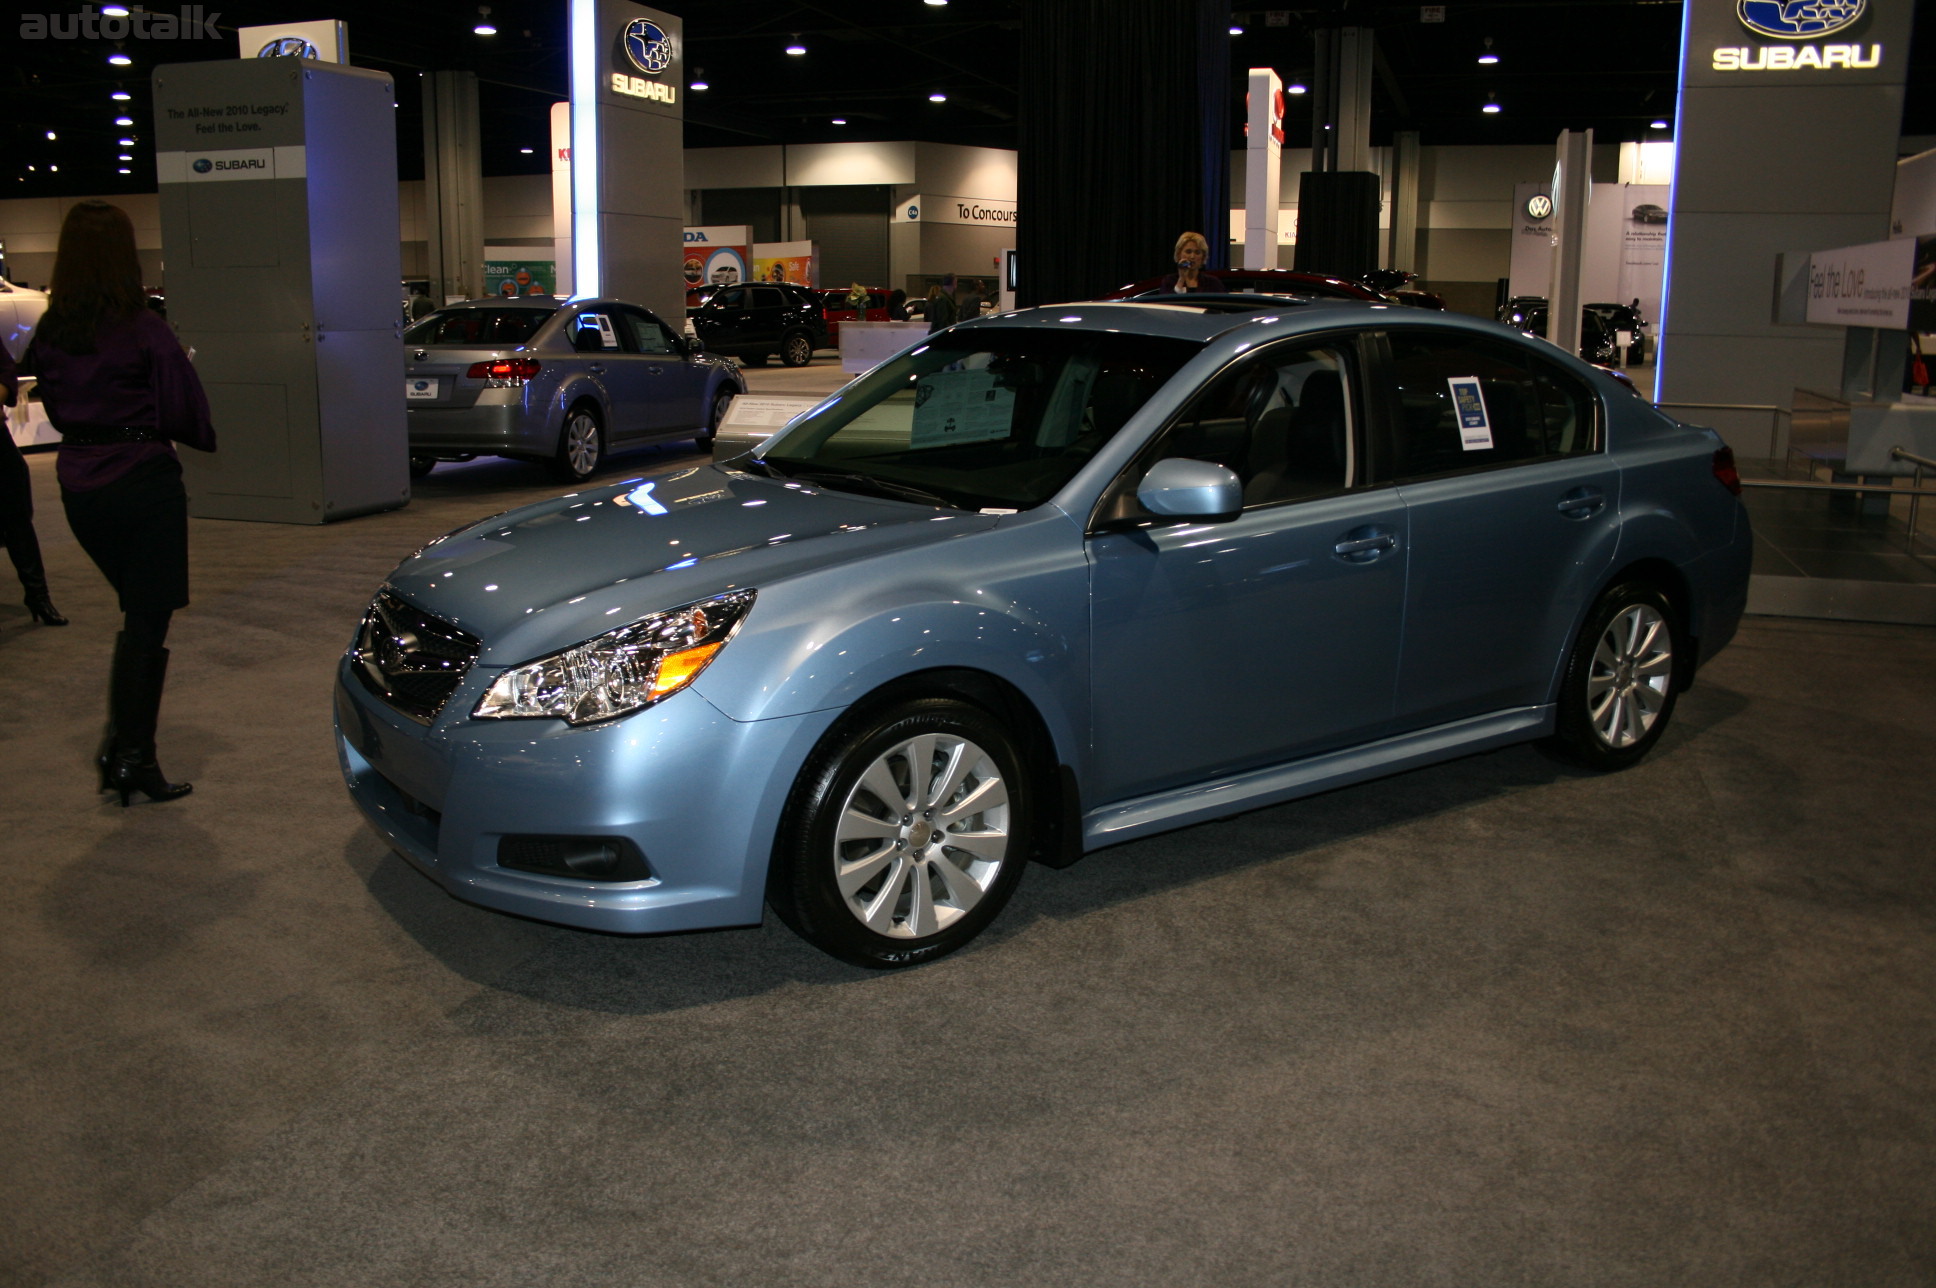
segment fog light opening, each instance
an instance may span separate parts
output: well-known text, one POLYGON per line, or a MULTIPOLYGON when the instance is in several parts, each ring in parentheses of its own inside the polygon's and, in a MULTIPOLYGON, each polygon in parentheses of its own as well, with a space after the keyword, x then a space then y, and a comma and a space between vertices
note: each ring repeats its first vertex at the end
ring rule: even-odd
POLYGON ((530 835, 509 835, 499 838, 498 865, 505 868, 570 879, 609 882, 631 882, 651 879, 652 873, 643 853, 628 838, 530 835))

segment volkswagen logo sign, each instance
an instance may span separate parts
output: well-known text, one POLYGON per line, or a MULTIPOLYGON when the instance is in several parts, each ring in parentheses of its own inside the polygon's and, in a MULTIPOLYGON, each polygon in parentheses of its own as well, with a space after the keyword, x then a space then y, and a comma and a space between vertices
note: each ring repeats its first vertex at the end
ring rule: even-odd
POLYGON ((673 53, 671 43, 665 32, 657 24, 645 19, 636 19, 629 23, 624 32, 623 45, 627 56, 634 66, 647 74, 655 75, 665 72, 671 65, 673 53))
POLYGON ((301 36, 283 36, 272 40, 262 46, 257 53, 257 58, 280 57, 293 57, 315 59, 319 58, 319 52, 314 44, 301 36))
POLYGON ((199 174, 205 174, 210 172, 213 168, 212 163, 208 158, 197 158, 192 164, 192 169, 199 174))
POLYGON ((1866 11, 1868 0, 1737 0, 1737 14, 1742 25, 1754 33, 1771 38, 1794 40, 1824 36, 1843 30, 1858 21, 1866 11))
POLYGON ((1543 220, 1548 218, 1552 215, 1554 207, 1552 199, 1548 194, 1533 194, 1527 201, 1525 205, 1526 212, 1529 217, 1536 220, 1543 220))

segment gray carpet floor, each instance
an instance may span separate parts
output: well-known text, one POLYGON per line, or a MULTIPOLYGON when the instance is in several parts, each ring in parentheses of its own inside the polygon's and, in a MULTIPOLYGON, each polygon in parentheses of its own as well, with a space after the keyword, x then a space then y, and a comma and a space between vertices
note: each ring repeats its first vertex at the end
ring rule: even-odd
MULTIPOLYGON (((30 458, 55 594, 72 627, 34 627, 9 593, 1 604, 0 900, 0 1284, 11 1285, 1426 1285, 1931 1285, 1936 1274, 1936 631, 1754 618, 1687 697, 1658 754, 1630 773, 1581 776, 1524 747, 1501 751, 1099 853, 1065 872, 1034 868, 996 928, 966 952, 914 972, 874 975, 826 959, 778 926, 647 940, 597 936, 513 919, 454 902, 392 855, 361 823, 338 780, 329 727, 331 669, 369 593, 404 553, 457 523, 548 492, 530 468, 492 461, 437 471, 406 510, 321 528, 195 521, 193 606, 177 617, 162 743, 166 769, 197 784, 190 799, 123 810, 94 793, 88 775, 116 618, 109 592, 64 529, 48 455, 30 458)), ((687 459, 670 450, 635 455, 605 477, 663 469, 687 459)))

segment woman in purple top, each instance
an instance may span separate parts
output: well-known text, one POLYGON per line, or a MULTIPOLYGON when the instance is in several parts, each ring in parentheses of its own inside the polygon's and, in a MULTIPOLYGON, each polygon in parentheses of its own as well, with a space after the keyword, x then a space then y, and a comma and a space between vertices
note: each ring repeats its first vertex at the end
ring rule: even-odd
POLYGON ((109 689, 109 727, 98 760, 102 791, 117 791, 124 807, 136 790, 159 802, 186 795, 192 785, 168 782, 156 762, 155 736, 168 654, 164 644, 172 612, 188 604, 186 495, 173 442, 212 452, 216 441, 201 383, 177 339, 165 322, 146 308, 131 222, 120 207, 86 200, 69 209, 61 230, 48 307, 27 353, 27 366, 38 376, 43 405, 62 438, 55 467, 66 515, 75 537, 116 589, 126 626, 117 638, 109 689))
MULTIPOLYGON (((31 479, 25 462, 0 414, 0 543, 4 543, 25 591, 25 605, 34 620, 53 627, 69 624, 52 603, 32 518, 33 514, 31 479)), ((0 406, 13 407, 17 400, 17 367, 9 351, 0 343, 0 406)))

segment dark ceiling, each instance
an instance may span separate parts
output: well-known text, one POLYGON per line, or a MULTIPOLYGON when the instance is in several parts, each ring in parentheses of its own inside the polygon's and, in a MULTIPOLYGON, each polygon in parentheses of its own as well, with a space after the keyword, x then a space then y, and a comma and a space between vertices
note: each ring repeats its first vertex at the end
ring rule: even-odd
MULTIPOLYGON (((234 56, 233 26, 315 18, 319 10, 347 21, 352 61, 398 78, 399 175, 421 177, 421 116, 415 79, 425 69, 471 69, 479 75, 485 174, 540 172, 547 166, 547 106, 566 95, 565 0, 497 0, 488 7, 497 35, 474 35, 478 6, 455 3, 407 4, 320 0, 227 7, 218 3, 225 41, 127 42, 134 66, 110 68, 104 41, 8 41, 15 53, 1 72, 13 197, 154 190, 145 81, 157 63, 234 56), (118 85, 134 94, 125 106, 108 99, 118 85), (121 107, 136 121, 131 128, 112 124, 121 107)), ((1309 0, 1303 6, 1272 10, 1239 5, 1232 14, 1233 122, 1240 123, 1243 68, 1269 65, 1290 79, 1309 72, 1313 26, 1345 22, 1377 29, 1374 144, 1401 129, 1418 130, 1424 144, 1549 143, 1561 129, 1593 129, 1599 142, 1671 137, 1649 123, 1673 118, 1681 4, 1676 0, 1450 0, 1441 22, 1425 22, 1421 5, 1309 0), (1488 36, 1500 62, 1488 67, 1476 62, 1488 36), (1490 97, 1503 109, 1493 116, 1479 110, 1490 97)), ((941 7, 918 0, 705 0, 685 14, 688 72, 711 87, 687 94, 687 146, 909 139, 1014 147, 1025 0, 952 0, 941 7), (797 37, 808 53, 789 57, 783 47, 797 37)), ((1920 4, 1904 134, 1936 135, 1936 5, 1920 4)), ((1308 140, 1310 99, 1292 98, 1286 133, 1293 146, 1308 140)))

